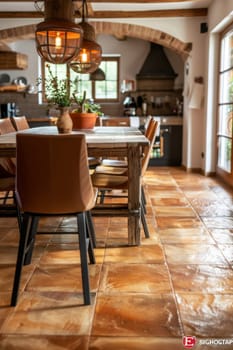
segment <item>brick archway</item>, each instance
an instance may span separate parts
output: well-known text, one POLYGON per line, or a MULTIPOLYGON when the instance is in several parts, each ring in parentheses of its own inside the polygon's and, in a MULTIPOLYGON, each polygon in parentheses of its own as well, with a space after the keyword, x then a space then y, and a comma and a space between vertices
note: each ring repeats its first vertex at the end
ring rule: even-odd
MULTIPOLYGON (((192 48, 192 44, 183 42, 173 36, 159 30, 154 29, 143 26, 131 24, 119 23, 106 22, 102 21, 98 22, 93 21, 91 23, 94 27, 96 31, 96 34, 107 34, 116 35, 117 37, 121 37, 128 36, 148 41, 157 43, 170 49, 178 53, 184 60, 188 57, 190 52, 192 48)), ((13 28, 9 28, 0 30, 0 46, 12 42, 19 40, 24 40, 33 39, 34 37, 36 25, 32 24, 13 28)))
POLYGON ((173 36, 159 30, 154 29, 143 26, 138 25, 121 23, 103 22, 91 22, 95 29, 97 34, 106 34, 117 35, 118 37, 122 37, 127 36, 136 38, 156 43, 166 47, 178 53, 185 60, 189 55, 192 48, 192 44, 183 42, 173 36))

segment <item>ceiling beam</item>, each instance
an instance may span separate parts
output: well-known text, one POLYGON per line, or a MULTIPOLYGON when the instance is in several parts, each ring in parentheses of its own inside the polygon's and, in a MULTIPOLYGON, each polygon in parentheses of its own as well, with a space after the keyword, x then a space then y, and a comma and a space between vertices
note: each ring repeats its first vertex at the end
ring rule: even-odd
MULTIPOLYGON (((176 17, 203 17, 207 16, 208 10, 203 8, 198 9, 194 9, 172 10, 163 10, 141 11, 94 11, 87 16, 90 18, 96 18, 100 19, 107 18, 141 18, 176 17)), ((26 11, 19 12, 21 11, 4 12, 0 12, 0 18, 12 18, 10 19, 17 18, 43 18, 44 16, 43 12, 36 11, 24 12, 26 11)), ((80 13, 81 12, 77 11, 74 17, 76 18, 80 18, 80 13)))
POLYGON ((174 10, 162 10, 140 11, 95 11, 93 17, 96 18, 148 18, 169 17, 203 17, 207 16, 208 10, 206 9, 200 8, 202 9, 196 9, 174 10))
MULTIPOLYGON (((97 3, 113 3, 117 2, 124 3, 161 3, 159 4, 168 3, 172 3, 176 2, 177 3, 182 2, 186 2, 191 0, 143 0, 118 0, 120 1, 114 0, 87 0, 88 2, 97 3)), ((0 2, 3 1, 5 0, 0 0, 0 2)), ((72 0, 75 1, 77 1, 76 0, 72 0)), ((21 1, 23 0, 18 0, 21 1)), ((192 0, 194 1, 196 0, 192 0)), ((77 0, 78 1, 80 0, 77 0)))
POLYGON ((43 12, 35 11, 4 11, 0 12, 0 18, 35 18, 44 18, 44 14, 43 12))
MULTIPOLYGON (((175 2, 177 3, 182 2, 186 2, 191 0, 120 0, 87 0, 87 2, 98 3, 113 3, 117 2, 128 3, 171 3, 175 2)), ((0 0, 0 3, 15 2, 15 3, 28 2, 35 2, 35 0, 0 0)), ((74 2, 78 2, 81 0, 71 0, 74 2)), ((43 0, 38 0, 38 2, 43 2, 43 0)), ((192 0, 192 1, 196 1, 194 0, 192 0)))

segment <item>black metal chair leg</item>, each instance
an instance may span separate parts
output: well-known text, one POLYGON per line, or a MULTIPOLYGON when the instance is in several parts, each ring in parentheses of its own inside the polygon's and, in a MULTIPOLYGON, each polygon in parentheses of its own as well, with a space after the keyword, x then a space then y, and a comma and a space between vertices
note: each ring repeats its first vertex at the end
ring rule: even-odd
POLYGON ((24 215, 23 221, 21 226, 20 235, 20 240, 19 244, 18 251, 16 266, 14 280, 12 293, 11 300, 11 306, 16 306, 18 297, 18 293, 20 282, 22 269, 25 257, 26 251, 26 247, 28 239, 30 228, 30 223, 31 219, 29 215, 24 215))
POLYGON ((142 204, 141 209, 141 220, 144 232, 146 238, 149 238, 150 236, 148 228, 146 221, 144 208, 142 204))
POLYGON ((103 204, 104 203, 105 195, 105 190, 100 190, 100 204, 103 204))
POLYGON ((6 204, 8 199, 10 195, 10 191, 6 191, 8 192, 5 192, 5 195, 3 199, 3 205, 5 205, 6 204))
POLYGON ((21 230, 22 221, 23 219, 22 214, 18 205, 16 197, 15 192, 13 194, 13 198, 15 206, 16 206, 17 218, 19 230, 21 230))
POLYGON ((79 213, 77 216, 78 223, 79 239, 79 244, 81 263, 82 282, 83 288, 84 304, 86 305, 90 305, 91 303, 90 289, 89 276, 88 268, 87 251, 87 239, 86 228, 85 217, 85 213, 79 213))
POLYGON ((89 260, 90 264, 94 264, 96 263, 94 251, 93 246, 92 236, 91 236, 89 224, 88 223, 87 212, 84 214, 86 215, 85 220, 86 226, 87 242, 88 252, 89 260))
POLYGON ((141 187, 141 202, 143 206, 144 210, 145 215, 146 213, 146 205, 147 201, 146 203, 146 198, 143 185, 141 187))
POLYGON ((87 211, 86 213, 87 223, 89 235, 89 237, 92 241, 92 245, 95 249, 97 245, 96 243, 96 239, 94 226, 92 216, 90 211, 87 211))
POLYGON ((29 265, 31 262, 33 250, 34 249, 35 239, 37 231, 38 224, 39 220, 39 217, 37 216, 32 216, 29 233, 27 244, 27 249, 24 261, 24 265, 29 265))

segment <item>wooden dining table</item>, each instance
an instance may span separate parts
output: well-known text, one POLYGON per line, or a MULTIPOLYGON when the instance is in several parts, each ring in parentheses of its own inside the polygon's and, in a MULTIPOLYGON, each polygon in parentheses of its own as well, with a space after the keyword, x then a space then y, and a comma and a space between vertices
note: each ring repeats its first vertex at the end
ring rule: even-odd
MULTIPOLYGON (((148 145, 148 140, 136 127, 96 127, 91 130, 82 130, 72 131, 72 133, 80 133, 85 134, 88 151, 88 156, 93 157, 126 157, 128 161, 128 197, 127 204, 124 206, 116 206, 116 209, 112 206, 100 207, 96 206, 93 211, 93 215, 108 215, 124 216, 128 217, 128 245, 140 245, 140 224, 141 182, 141 162, 143 155, 143 148, 148 145)), ((0 136, 0 157, 16 157, 16 133, 8 133, 0 136)), ((47 126, 32 128, 19 132, 38 134, 57 134, 58 132, 56 126, 47 126)))

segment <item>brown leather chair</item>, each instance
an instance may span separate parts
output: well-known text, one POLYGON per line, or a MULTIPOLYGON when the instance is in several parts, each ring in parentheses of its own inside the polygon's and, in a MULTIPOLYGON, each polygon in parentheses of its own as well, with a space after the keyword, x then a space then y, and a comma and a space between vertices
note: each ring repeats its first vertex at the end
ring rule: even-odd
POLYGON ((21 116, 19 117, 12 117, 11 120, 14 127, 16 131, 23 130, 30 128, 29 124, 28 123, 27 118, 25 116, 21 116))
POLYGON ((19 208, 22 214, 22 222, 20 230, 20 240, 12 294, 11 305, 16 306, 22 266, 30 263, 36 234, 39 217, 56 215, 60 216, 71 215, 77 216, 82 277, 84 302, 87 305, 91 303, 88 268, 87 251, 91 263, 95 263, 94 253, 92 243, 92 235, 89 230, 89 223, 90 217, 88 214, 95 204, 96 198, 96 191, 92 185, 89 173, 85 135, 70 134, 42 135, 19 132, 16 136, 17 155, 16 192, 16 197, 19 208))
MULTIPOLYGON (((121 168, 117 167, 112 173, 108 171, 104 172, 102 166, 102 172, 98 166, 95 171, 92 175, 92 179, 93 185, 99 189, 100 195, 100 202, 102 205, 106 196, 106 191, 117 190, 128 190, 128 183, 127 168, 121 168)), ((150 122, 146 132, 146 135, 149 141, 149 146, 144 148, 144 156, 142 160, 142 166, 141 175, 143 179, 143 175, 144 176, 148 166, 151 152, 153 147, 156 135, 157 128, 159 123, 153 119, 150 122)), ((141 186, 141 219, 145 235, 148 239, 149 235, 149 231, 146 223, 145 216, 146 210, 145 206, 146 202, 143 187, 143 183, 141 186)), ((113 197, 117 195, 109 195, 113 197)))

